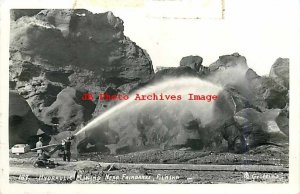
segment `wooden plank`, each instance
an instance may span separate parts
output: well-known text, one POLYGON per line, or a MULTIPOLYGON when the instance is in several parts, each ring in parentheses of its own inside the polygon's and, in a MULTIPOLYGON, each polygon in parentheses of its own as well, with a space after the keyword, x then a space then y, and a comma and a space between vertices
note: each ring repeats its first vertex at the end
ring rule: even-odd
POLYGON ((107 167, 112 165, 117 168, 119 169, 124 168, 143 168, 147 170, 179 170, 200 171, 230 171, 249 172, 289 172, 289 169, 285 167, 281 166, 267 165, 209 165, 187 164, 144 164, 122 163, 98 163, 103 167, 107 167))

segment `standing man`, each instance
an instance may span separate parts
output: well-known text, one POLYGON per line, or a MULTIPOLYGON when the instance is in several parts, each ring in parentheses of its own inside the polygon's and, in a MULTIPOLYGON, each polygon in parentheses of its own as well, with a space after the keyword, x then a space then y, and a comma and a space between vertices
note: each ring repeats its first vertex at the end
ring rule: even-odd
MULTIPOLYGON (((39 137, 39 140, 36 144, 36 148, 39 148, 43 146, 42 139, 42 137, 39 137)), ((37 152, 38 157, 42 156, 43 150, 42 149, 38 149, 37 152)))
POLYGON ((64 152, 63 159, 65 162, 67 158, 68 162, 70 162, 71 152, 70 150, 71 146, 71 139, 72 139, 71 137, 67 137, 66 141, 65 139, 64 142, 64 146, 63 144, 64 148, 64 152))

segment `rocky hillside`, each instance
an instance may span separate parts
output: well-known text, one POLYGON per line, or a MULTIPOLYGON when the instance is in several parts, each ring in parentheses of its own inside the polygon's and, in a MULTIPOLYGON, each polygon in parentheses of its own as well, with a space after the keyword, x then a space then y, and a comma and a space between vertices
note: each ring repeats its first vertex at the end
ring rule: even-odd
MULTIPOLYGON (((260 76, 247 66, 246 58, 236 53, 230 55, 221 56, 209 68, 202 66, 200 57, 191 56, 183 58, 179 66, 159 71, 146 83, 131 93, 140 93, 144 87, 151 85, 151 92, 159 93, 184 94, 188 92, 212 93, 217 92, 219 99, 214 103, 207 103, 188 101, 178 101, 171 103, 165 101, 155 102, 132 102, 124 108, 116 110, 108 119, 90 127, 83 137, 77 139, 84 139, 80 145, 82 151, 107 151, 113 153, 120 153, 143 149, 150 147, 190 147, 194 149, 217 150, 223 150, 241 153, 260 145, 267 144, 282 146, 288 145, 289 106, 288 87, 284 86, 282 82, 269 76, 260 76), (222 88, 216 90, 216 85, 222 88), (100 142, 97 137, 103 138, 100 142), (194 80, 204 80, 200 82, 194 80), (164 83, 168 86, 164 88, 164 83)), ((286 63, 278 64, 278 59, 270 70, 281 68, 288 72, 286 63)), ((288 63, 288 59, 282 60, 288 63)), ((288 77, 288 73, 284 75, 288 77)))
POLYGON ((17 143, 26 143, 25 141, 29 139, 33 136, 36 135, 38 130, 40 126, 39 125, 38 120, 32 112, 30 107, 26 101, 26 100, 16 93, 14 92, 10 92, 9 95, 9 145, 12 146, 17 143))
POLYGON ((78 125, 88 122, 93 117, 108 109, 97 100, 98 93, 103 92, 109 87, 119 92, 127 91, 136 84, 149 78, 153 73, 152 62, 146 51, 142 49, 124 35, 124 28, 123 21, 111 12, 94 14, 86 10, 11 10, 10 63, 10 89, 16 91, 27 101, 36 117, 48 125, 58 126, 58 131, 75 130, 78 125), (80 98, 83 93, 87 91, 93 93, 95 97, 92 102, 83 102, 80 98))
POLYGON ((17 140, 11 143, 25 143, 29 137, 22 137, 23 131, 18 127, 19 117, 30 118, 33 122, 23 122, 22 129, 30 128, 31 137, 40 129, 51 136, 51 143, 60 143, 62 138, 73 134, 99 115, 119 103, 118 102, 98 100, 97 95, 101 93, 116 94, 133 94, 143 88, 151 86, 150 92, 163 93, 214 92, 220 97, 216 102, 206 104, 193 102, 182 101, 151 103, 132 102, 115 112, 110 118, 93 126, 93 129, 76 136, 74 147, 80 152, 97 151, 115 153, 129 152, 154 147, 191 147, 192 149, 223 150, 241 153, 263 144, 271 144, 282 146, 288 145, 289 125, 289 59, 278 58, 270 70, 270 76, 260 76, 252 69, 248 67, 246 58, 237 53, 222 56, 208 67, 202 65, 202 56, 186 56, 179 62, 178 67, 163 69, 154 74, 151 60, 147 53, 124 35, 123 21, 110 12, 94 14, 86 10, 11 10, 10 70, 10 89, 14 91, 10 104, 10 139, 17 140), (12 100, 19 97, 28 111, 21 115, 14 109, 19 105, 12 100), (94 99, 87 101, 80 99, 87 91, 94 95, 94 99))

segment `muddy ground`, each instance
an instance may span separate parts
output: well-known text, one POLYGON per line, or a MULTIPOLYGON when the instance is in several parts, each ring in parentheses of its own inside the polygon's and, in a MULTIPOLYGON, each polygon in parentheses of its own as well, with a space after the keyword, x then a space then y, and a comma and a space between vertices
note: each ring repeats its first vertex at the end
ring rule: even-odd
MULTIPOLYGON (((288 167, 288 147, 281 147, 270 145, 263 145, 243 154, 239 154, 201 151, 196 151, 187 149, 173 150, 165 150, 153 149, 145 151, 113 156, 107 154, 91 153, 81 154, 77 159, 72 158, 71 162, 65 162, 60 158, 56 157, 52 158, 57 165, 54 169, 63 170, 77 170, 77 180, 64 180, 52 177, 32 178, 24 176, 10 176, 10 183, 52 183, 67 184, 71 183, 90 184, 106 184, 117 183, 126 184, 153 183, 190 184, 188 183, 197 184, 230 183, 287 183, 289 174, 284 172, 268 173, 270 172, 249 172, 227 171, 199 171, 177 170, 148 170, 141 168, 135 169, 115 168, 114 166, 106 167, 100 165, 99 162, 118 163, 151 163, 170 164, 174 163, 187 164, 209 164, 232 165, 271 165, 288 167)), ((10 166, 19 167, 34 168, 32 165, 36 159, 36 153, 27 153, 18 156, 10 153, 10 166)))

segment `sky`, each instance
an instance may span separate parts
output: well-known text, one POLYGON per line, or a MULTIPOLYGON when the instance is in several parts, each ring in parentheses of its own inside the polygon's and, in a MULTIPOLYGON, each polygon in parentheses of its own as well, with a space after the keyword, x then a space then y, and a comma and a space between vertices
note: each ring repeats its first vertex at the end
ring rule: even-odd
MULTIPOLYGON (((178 66, 181 58, 190 55, 198 55, 204 58, 203 65, 208 66, 217 60, 219 56, 237 52, 246 57, 249 67, 254 69, 258 74, 262 75, 269 74, 271 66, 278 57, 289 58, 299 54, 297 52, 296 38, 299 37, 299 26, 295 25, 299 22, 299 1, 285 0, 224 0, 225 15, 224 20, 208 18, 202 13, 198 14, 203 19, 162 19, 158 17, 154 17, 160 14, 166 16, 172 15, 171 10, 175 8, 166 4, 164 6, 165 13, 155 7, 145 9, 133 8, 91 8, 90 10, 94 12, 99 12, 110 10, 124 21, 125 31, 125 35, 135 42, 141 47, 147 50, 152 60, 154 66, 178 66)), ((187 16, 190 10, 195 15, 195 3, 190 7, 184 7, 178 15, 187 16)), ((215 2, 221 3, 221 0, 211 0, 215 2)))

